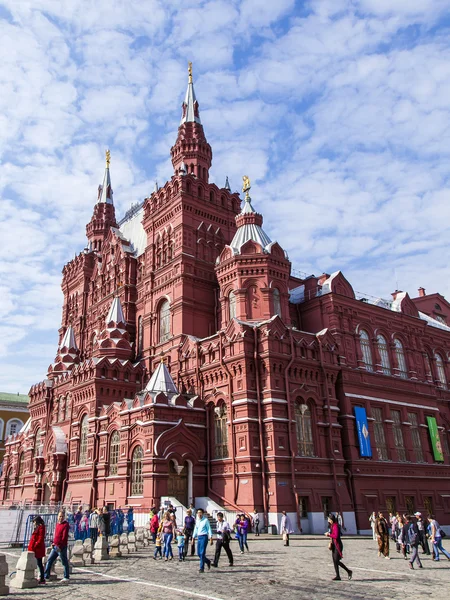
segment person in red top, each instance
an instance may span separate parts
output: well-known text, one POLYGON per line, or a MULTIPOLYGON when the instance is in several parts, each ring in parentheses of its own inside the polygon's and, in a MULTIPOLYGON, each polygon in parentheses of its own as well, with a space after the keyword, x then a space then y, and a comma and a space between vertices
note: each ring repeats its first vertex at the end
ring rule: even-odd
POLYGON ((35 516, 33 520, 34 525, 34 529, 28 546, 28 550, 34 552, 40 574, 39 584, 45 584, 44 569, 42 560, 45 555, 45 536, 46 528, 43 519, 39 516, 35 516))
POLYGON ((329 529, 330 530, 323 535, 330 537, 330 543, 329 548, 332 552, 332 556, 336 575, 333 579, 335 581, 341 580, 339 570, 339 566, 347 572, 349 581, 352 579, 352 571, 346 567, 342 561, 343 555, 343 544, 341 538, 341 533, 337 518, 334 514, 330 514, 328 518, 329 529))
POLYGON ((152 540, 155 545, 156 542, 156 536, 158 532, 159 524, 158 514, 157 513, 155 508, 153 511, 153 515, 150 522, 150 531, 152 536, 152 540))
POLYGON ((67 552, 68 546, 69 524, 65 518, 65 513, 61 510, 58 514, 58 523, 56 524, 53 542, 53 547, 47 562, 44 575, 45 579, 48 580, 50 576, 50 570, 59 555, 64 568, 64 577, 59 583, 67 584, 69 581, 69 565, 67 552))

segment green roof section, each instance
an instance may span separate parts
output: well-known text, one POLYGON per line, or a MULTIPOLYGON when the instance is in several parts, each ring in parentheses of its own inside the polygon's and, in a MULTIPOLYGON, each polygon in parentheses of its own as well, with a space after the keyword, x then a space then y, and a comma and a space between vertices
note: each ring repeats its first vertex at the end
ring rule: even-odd
POLYGON ((0 392, 0 402, 4 401, 7 402, 11 402, 19 404, 28 404, 30 400, 28 395, 16 393, 16 394, 12 393, 0 392))

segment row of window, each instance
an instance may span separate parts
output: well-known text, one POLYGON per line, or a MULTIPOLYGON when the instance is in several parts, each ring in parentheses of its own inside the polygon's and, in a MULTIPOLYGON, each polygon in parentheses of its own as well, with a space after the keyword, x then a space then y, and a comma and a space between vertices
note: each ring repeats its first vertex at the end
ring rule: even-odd
MULTIPOLYGON (((415 497, 413 496, 405 496, 401 507, 397 506, 397 500, 395 496, 389 496, 385 498, 387 513, 396 514, 398 507, 403 512, 410 515, 415 513, 417 511, 415 497)), ((327 518, 330 513, 338 510, 338 506, 334 506, 332 497, 321 497, 321 502, 324 518, 327 518)), ((303 497, 299 496, 298 499, 299 513, 301 518, 308 518, 308 512, 310 511, 309 498, 304 496, 303 497)), ((424 509, 425 514, 433 514, 433 499, 430 495, 423 498, 424 509)), ((376 508, 379 509, 378 505, 376 508)))
MULTIPOLYGON (((396 369, 402 378, 408 378, 408 369, 407 362, 402 342, 397 338, 394 339, 394 346, 393 353, 391 353, 386 339, 382 334, 378 334, 375 341, 380 358, 382 371, 386 375, 392 375, 391 358, 395 358, 397 364, 396 369)), ((373 350, 371 341, 368 333, 363 328, 359 333, 360 344, 363 361, 367 370, 373 373, 374 369, 373 350)), ((447 390, 447 380, 443 358, 439 353, 435 352, 433 356, 436 367, 436 375, 442 387, 447 390)), ((430 357, 425 353, 424 358, 427 374, 432 378, 432 373, 430 357)))

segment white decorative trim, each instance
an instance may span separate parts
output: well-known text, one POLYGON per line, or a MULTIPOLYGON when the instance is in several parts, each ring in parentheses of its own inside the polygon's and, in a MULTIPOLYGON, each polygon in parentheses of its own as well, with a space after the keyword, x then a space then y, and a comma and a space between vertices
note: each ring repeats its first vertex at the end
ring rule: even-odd
POLYGON ((369 400, 391 404, 403 406, 408 406, 414 408, 421 408, 427 410, 431 410, 439 412, 438 408, 417 404, 415 404, 404 402, 395 401, 388 399, 381 398, 368 396, 357 394, 345 393, 346 397, 352 398, 356 398, 369 400))

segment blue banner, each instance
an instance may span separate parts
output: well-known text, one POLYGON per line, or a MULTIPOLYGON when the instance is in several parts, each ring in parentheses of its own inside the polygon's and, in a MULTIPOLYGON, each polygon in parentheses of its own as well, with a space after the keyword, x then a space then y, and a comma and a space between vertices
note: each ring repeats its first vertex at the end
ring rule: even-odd
POLYGON ((356 425, 359 443, 360 453, 360 457, 372 457, 372 452, 369 432, 368 425, 367 417, 365 408, 359 407, 354 407, 355 416, 356 420, 356 425))

